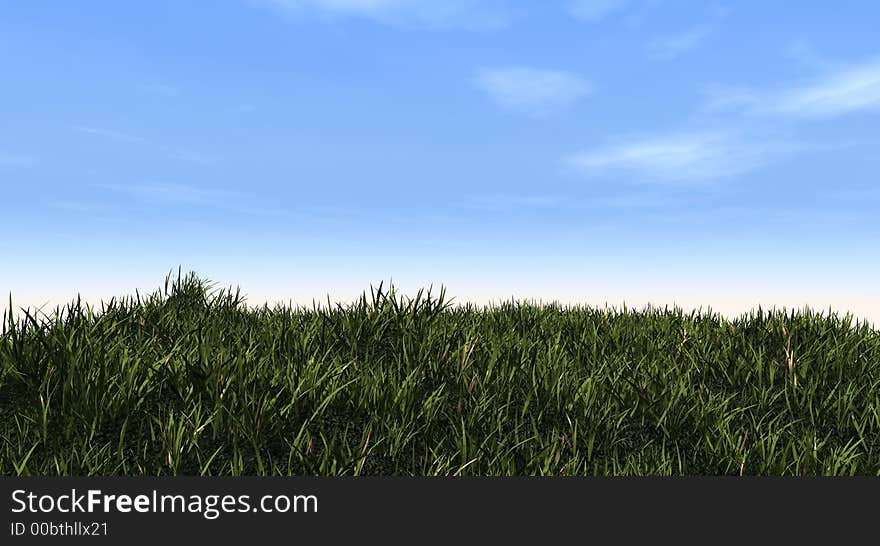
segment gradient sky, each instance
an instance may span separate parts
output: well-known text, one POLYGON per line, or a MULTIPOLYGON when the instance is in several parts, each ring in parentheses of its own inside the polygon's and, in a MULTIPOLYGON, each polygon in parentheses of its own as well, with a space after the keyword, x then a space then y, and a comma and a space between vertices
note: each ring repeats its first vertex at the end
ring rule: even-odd
POLYGON ((0 178, 5 238, 0 238, 0 292, 12 294, 14 307, 62 303, 80 293, 89 300, 159 288, 166 273, 179 265, 225 285, 240 285, 252 302, 350 297, 389 278, 405 291, 442 283, 459 302, 517 297, 597 304, 682 304, 736 313, 757 305, 833 307, 880 323, 880 179, 880 43, 877 38, 880 4, 873 1, 803 2, 646 0, 399 0, 47 1, 5 2, 0 11, 0 178))

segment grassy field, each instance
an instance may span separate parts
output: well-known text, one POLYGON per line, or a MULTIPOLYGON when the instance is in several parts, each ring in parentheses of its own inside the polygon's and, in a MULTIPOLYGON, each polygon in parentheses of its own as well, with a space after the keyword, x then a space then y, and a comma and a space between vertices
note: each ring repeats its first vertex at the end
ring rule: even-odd
POLYGON ((5 317, 0 347, 0 475, 880 475, 880 332, 843 317, 809 312, 758 312, 730 321, 717 316, 663 309, 631 310, 572 308, 515 303, 486 308, 451 306, 444 293, 404 298, 378 288, 349 306, 248 308, 237 291, 220 290, 193 274, 176 274, 155 294, 108 301, 95 310, 75 302, 46 316, 5 317))

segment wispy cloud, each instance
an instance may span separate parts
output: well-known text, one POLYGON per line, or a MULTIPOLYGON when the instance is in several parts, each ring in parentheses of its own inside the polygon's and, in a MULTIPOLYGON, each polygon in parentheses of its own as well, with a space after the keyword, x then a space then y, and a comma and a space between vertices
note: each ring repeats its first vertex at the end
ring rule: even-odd
POLYGON ((242 192, 212 188, 203 188, 180 184, 149 184, 145 185, 97 184, 96 187, 123 193, 142 200, 154 203, 188 205, 223 205, 230 202, 230 200, 239 201, 250 196, 242 192))
POLYGON ((175 206, 191 206, 204 207, 224 210, 236 213, 268 217, 305 217, 304 213, 296 213, 283 209, 268 207, 258 201, 254 195, 244 192, 217 188, 203 187, 181 184, 161 184, 96 184, 92 186, 127 195, 132 198, 152 205, 175 206))
POLYGON ((815 82, 785 91, 770 100, 767 106, 771 112, 802 117, 830 117, 868 110, 880 110, 880 59, 860 65, 840 70, 815 82))
POLYGON ((627 175, 637 182, 652 182, 698 184, 709 183, 725 178, 733 177, 755 170, 770 162, 795 152, 800 146, 791 142, 768 139, 750 139, 724 132, 684 132, 653 136, 632 137, 601 147, 574 154, 565 159, 565 164, 583 174, 593 176, 615 173, 627 175))
POLYGON ((600 20, 625 7, 629 3, 629 0, 571 0, 568 7, 569 14, 578 19, 591 22, 600 20))
POLYGON ((79 125, 70 127, 73 130, 82 133, 101 137, 123 142, 146 142, 146 140, 140 137, 126 133, 100 127, 79 125))
POLYGON ((525 67, 506 67, 479 70, 474 79, 475 85, 502 107, 529 115, 542 116, 569 107, 578 100, 592 93, 594 88, 589 82, 577 74, 565 71, 540 69, 525 67))
POLYGON ((398 26, 478 28, 497 28, 507 26, 521 11, 513 0, 317 0, 256 0, 262 3, 274 6, 294 15, 315 15, 327 17, 353 17, 365 19, 380 23, 398 26))
POLYGON ((723 20, 729 16, 731 10, 725 5, 713 5, 707 8, 706 18, 701 24, 697 24, 679 32, 657 37, 648 43, 648 54, 651 59, 659 61, 668 61, 676 59, 684 54, 697 48, 714 32, 714 28, 723 20))
POLYGON ((112 209, 107 204, 70 200, 49 201, 48 206, 52 208, 71 212, 92 214, 93 213, 100 213, 107 212, 112 209))
POLYGON ((762 101, 757 91, 747 86, 722 84, 710 84, 705 86, 700 90, 705 99, 699 109, 705 112, 711 112, 729 110, 743 110, 752 109, 762 101))
POLYGON ((164 146, 135 135, 105 128, 94 126, 75 125, 69 128, 75 131, 119 142, 143 144, 152 151, 159 152, 167 156, 178 160, 205 166, 214 166, 218 164, 217 158, 212 156, 187 149, 178 149, 164 146))
POLYGON ((216 166, 219 162, 215 157, 188 150, 179 150, 173 154, 173 157, 182 161, 207 166, 216 166))
POLYGON ((838 70, 842 68, 842 64, 820 54, 809 41, 802 39, 792 40, 785 48, 784 51, 785 56, 803 67, 821 72, 825 72, 831 70, 838 70))
POLYGON ((711 29, 706 26, 699 26, 679 33, 657 38, 648 43, 648 54, 653 60, 667 61, 676 59, 685 53, 698 47, 711 33, 711 29))
POLYGON ((880 111, 880 58, 861 63, 853 64, 827 71, 823 76, 801 84, 773 90, 763 90, 742 86, 717 86, 707 89, 707 100, 703 107, 711 110, 734 109, 756 115, 810 119, 831 118, 861 112, 880 111))

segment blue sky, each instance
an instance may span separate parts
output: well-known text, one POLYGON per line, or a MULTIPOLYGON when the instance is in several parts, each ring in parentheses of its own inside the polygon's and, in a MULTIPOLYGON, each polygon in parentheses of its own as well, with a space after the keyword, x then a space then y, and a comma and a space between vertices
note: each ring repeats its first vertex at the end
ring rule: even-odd
POLYGON ((64 302, 79 292, 91 300, 158 287, 166 272, 181 265, 225 285, 240 285, 254 302, 350 296, 390 278, 404 290, 443 283, 460 302, 516 297, 602 304, 676 303, 738 312, 758 304, 830 306, 880 321, 880 290, 876 281, 880 243, 880 44, 875 37, 880 8, 875 2, 804 3, 661 0, 261 0, 116 2, 83 0, 76 2, 13 2, 0 10, 0 184, 4 194, 1 285, 17 306, 64 302))

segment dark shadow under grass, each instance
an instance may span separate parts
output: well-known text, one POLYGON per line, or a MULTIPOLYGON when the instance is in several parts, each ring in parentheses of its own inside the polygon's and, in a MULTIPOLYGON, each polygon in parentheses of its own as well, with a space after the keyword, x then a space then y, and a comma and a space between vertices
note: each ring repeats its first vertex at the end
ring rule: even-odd
POLYGON ((651 308, 640 311, 507 303, 497 307, 454 306, 427 291, 408 299, 379 287, 349 306, 248 308, 240 294, 180 272, 154 294, 109 301, 98 312, 77 301, 49 316, 5 317, 0 346, 0 475, 880 475, 880 333, 849 318, 810 312, 759 311, 729 322, 717 315, 651 308))

